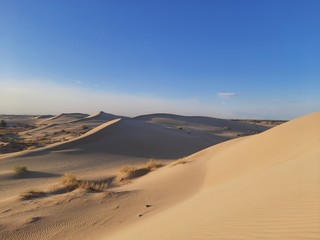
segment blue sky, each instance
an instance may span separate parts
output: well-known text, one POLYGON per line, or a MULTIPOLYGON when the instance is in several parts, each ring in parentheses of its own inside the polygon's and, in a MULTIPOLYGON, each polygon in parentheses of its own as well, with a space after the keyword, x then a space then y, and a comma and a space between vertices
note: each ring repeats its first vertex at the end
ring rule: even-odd
POLYGON ((320 0, 283 1, 229 0, 144 1, 140 0, 88 1, 81 0, 73 1, 28 1, 2 0, 0 4, 0 94, 0 113, 53 113, 78 111, 92 113, 99 110, 126 115, 136 115, 155 112, 168 112, 190 115, 203 115, 232 118, 259 118, 290 119, 301 115, 320 110, 320 0))

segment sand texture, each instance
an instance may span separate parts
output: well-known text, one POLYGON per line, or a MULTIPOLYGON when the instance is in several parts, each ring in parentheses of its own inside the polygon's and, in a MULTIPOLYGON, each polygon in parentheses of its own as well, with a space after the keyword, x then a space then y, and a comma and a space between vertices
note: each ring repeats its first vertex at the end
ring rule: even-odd
POLYGON ((57 127, 56 132, 67 127, 77 129, 84 124, 88 126, 86 131, 65 141, 58 141, 36 149, 0 155, 0 239, 103 239, 118 240, 135 239, 139 240, 162 239, 320 239, 320 112, 301 117, 270 129, 263 126, 226 120, 202 117, 186 117, 168 114, 155 114, 129 118, 100 112, 94 115, 64 114, 55 117, 51 116, 35 119, 39 126, 33 129, 34 134, 42 134, 43 129, 57 127), (77 178, 75 187, 68 187, 60 180, 65 172, 73 173, 77 178), (166 166, 152 168, 146 164, 151 158, 166 166), (118 169, 127 165, 134 173, 130 178, 118 169), (13 166, 26 166, 28 170, 20 174, 13 171, 13 166), (24 196, 25 191, 33 192, 31 198, 24 196), (84 182, 92 185, 78 188, 84 182))

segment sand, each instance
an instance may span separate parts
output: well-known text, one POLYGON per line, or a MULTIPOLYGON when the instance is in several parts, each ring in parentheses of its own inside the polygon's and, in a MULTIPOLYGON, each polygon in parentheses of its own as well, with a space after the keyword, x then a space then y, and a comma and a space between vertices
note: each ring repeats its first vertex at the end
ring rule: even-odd
POLYGON ((311 114, 291 121, 258 134, 247 136, 250 132, 260 132, 266 129, 259 126, 233 121, 199 117, 186 117, 164 114, 147 115, 131 119, 102 113, 71 120, 68 115, 68 122, 50 123, 59 126, 66 124, 80 124, 84 121, 89 125, 101 118, 104 122, 65 142, 58 142, 38 149, 16 153, 0 155, 0 239, 258 239, 320 239, 320 113, 311 114), (115 183, 108 188, 97 191, 78 189, 69 192, 53 191, 61 186, 58 179, 65 172, 71 172, 81 179, 100 181, 112 180, 118 173, 119 167, 125 164, 142 165, 153 157, 167 165, 136 179, 115 183), (37 189, 51 194, 30 200, 19 200, 20 193, 30 189, 37 189), (12 171, 12 165, 28 166, 29 172, 19 176, 12 171))

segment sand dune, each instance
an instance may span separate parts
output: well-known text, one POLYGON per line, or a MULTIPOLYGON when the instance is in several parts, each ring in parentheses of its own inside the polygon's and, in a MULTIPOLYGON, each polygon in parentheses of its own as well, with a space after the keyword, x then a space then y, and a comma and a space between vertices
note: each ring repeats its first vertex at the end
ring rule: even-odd
POLYGON ((73 121, 79 119, 89 116, 88 114, 78 113, 64 113, 60 114, 50 118, 44 120, 43 123, 64 123, 69 121, 73 121))
POLYGON ((159 113, 155 114, 144 115, 136 117, 136 119, 147 121, 147 122, 157 124, 168 126, 184 126, 191 129, 196 130, 200 130, 199 127, 200 126, 205 129, 211 127, 212 130, 218 130, 220 129, 231 130, 235 132, 239 132, 243 133, 255 131, 256 132, 260 132, 264 131, 269 128, 261 126, 252 124, 242 123, 230 120, 209 117, 197 116, 185 116, 170 114, 159 113))
POLYGON ((78 121, 93 121, 91 120, 106 121, 104 122, 112 120, 119 118, 123 118, 125 117, 115 115, 108 113, 106 113, 102 111, 99 112, 95 114, 93 114, 84 118, 85 119, 75 120, 78 121))
MULTIPOLYGON (((199 117, 188 117, 168 115, 171 121, 172 127, 149 121, 149 117, 144 116, 133 119, 127 118, 123 118, 118 122, 107 127, 98 127, 99 131, 95 131, 94 135, 88 134, 86 138, 82 137, 73 141, 61 144, 57 147, 49 148, 53 150, 77 149, 82 152, 107 153, 137 157, 169 159, 173 159, 186 156, 210 146, 232 138, 237 137, 238 132, 247 133, 253 131, 262 131, 268 128, 259 126, 234 122, 227 120, 199 117), (192 129, 186 131, 177 128, 181 124, 183 119, 185 129, 192 129), (212 132, 206 127, 211 127, 212 132)), ((89 123, 96 120, 112 120, 117 118, 117 116, 101 112, 96 114, 73 122, 82 123, 84 122, 89 123)))
MULTIPOLYGON (((106 237, 105 239, 244 239, 320 239, 320 113, 315 113, 295 120, 257 135, 224 143, 202 151, 187 158, 190 163, 175 167, 184 168, 184 171, 176 172, 181 180, 186 179, 199 178, 199 174, 204 174, 203 181, 199 182, 196 191, 192 193, 181 202, 170 208, 152 216, 146 218, 113 235, 106 237), (203 165, 205 171, 198 171, 196 165, 203 165), (190 168, 196 170, 191 172, 190 168)), ((163 178, 168 173, 164 171, 176 171, 168 168, 157 174, 153 180, 146 178, 136 183, 138 187, 148 185, 147 181, 161 185, 163 178)), ((182 192, 189 186, 176 188, 173 182, 169 187, 182 192)))
POLYGON ((127 118, 111 120, 71 140, 15 155, 10 154, 0 159, 0 239, 122 239, 316 239, 320 238, 320 113, 314 113, 294 120, 256 135, 238 138, 228 141, 231 137, 216 135, 220 133, 254 131, 252 125, 238 125, 228 121, 166 115, 146 116, 134 119, 127 118), (140 178, 100 191, 88 191, 80 189, 68 192, 54 191, 59 177, 65 172, 72 172, 80 179, 103 180, 113 178, 122 164, 141 164, 153 157, 168 159, 171 163, 140 178), (48 193, 43 197, 24 201, 18 200, 19 193, 31 189, 39 189, 48 193), (23 165, 28 167, 29 171, 23 175, 18 176, 12 172, 12 166, 23 165), (190 153, 195 153, 176 162, 172 162, 173 158, 190 153), (205 146, 224 142, 205 149, 205 146))
POLYGON ((183 157, 213 144, 215 139, 211 141, 202 140, 200 137, 184 133, 177 130, 173 130, 167 129, 140 121, 129 119, 121 119, 121 120, 98 131, 94 134, 62 145, 53 149, 54 150, 58 150, 71 149, 75 148, 85 152, 93 152, 108 153, 133 156, 137 157, 158 158, 174 158, 183 157))

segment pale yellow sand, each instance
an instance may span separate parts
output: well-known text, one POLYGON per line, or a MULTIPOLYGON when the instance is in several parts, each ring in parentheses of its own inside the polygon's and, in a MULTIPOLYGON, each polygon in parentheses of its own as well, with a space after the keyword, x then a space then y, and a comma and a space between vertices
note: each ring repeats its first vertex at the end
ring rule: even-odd
MULTIPOLYGON (((79 189, 69 193, 56 193, 40 198, 25 201, 17 200, 20 193, 31 188, 45 191, 54 187, 63 172, 72 172, 82 179, 98 180, 113 176, 121 165, 128 163, 141 164, 149 160, 150 152, 166 158, 182 155, 195 146, 201 148, 208 142, 203 139, 203 128, 190 134, 176 129, 165 128, 183 122, 184 127, 196 128, 200 126, 180 118, 174 119, 165 115, 165 121, 157 119, 150 120, 128 119, 115 119, 79 137, 62 144, 58 144, 20 154, 10 154, 0 158, 0 239, 172 239, 320 239, 320 113, 316 113, 292 121, 257 135, 235 139, 206 149, 148 174, 125 185, 100 192, 90 192, 79 189), (16 177, 10 169, 16 165, 26 165, 31 171, 23 177, 16 177)), ((203 123, 205 128, 210 128, 209 124, 203 123)))
MULTIPOLYGON (((135 223, 113 235, 106 235, 105 239, 213 239, 320 239, 320 113, 316 113, 295 120, 258 135, 239 140, 235 140, 207 149, 188 158, 191 162, 173 168, 184 168, 184 171, 177 172, 176 180, 166 187, 175 189, 176 194, 183 193, 188 187, 191 180, 202 178, 202 181, 196 180, 197 190, 184 197, 184 200, 169 208, 135 223), (181 187, 181 181, 187 181, 188 185, 181 187)), ((154 183, 161 185, 167 175, 166 171, 176 171, 168 168, 159 173, 154 183)), ((140 181, 149 184, 151 176, 140 181)))

